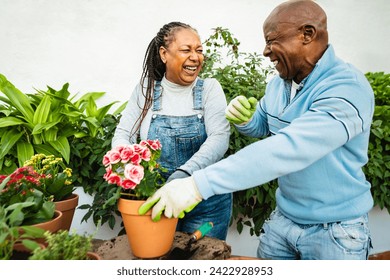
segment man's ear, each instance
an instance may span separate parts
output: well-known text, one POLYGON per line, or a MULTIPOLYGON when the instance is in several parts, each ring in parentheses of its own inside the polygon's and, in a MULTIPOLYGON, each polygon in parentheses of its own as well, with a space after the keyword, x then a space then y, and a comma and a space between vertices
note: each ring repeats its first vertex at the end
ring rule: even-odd
POLYGON ((162 45, 159 50, 160 57, 163 63, 165 64, 166 62, 166 53, 167 51, 162 45))
POLYGON ((305 25, 302 27, 303 35, 303 42, 304 44, 308 44, 314 40, 317 34, 317 31, 315 27, 311 25, 305 25))

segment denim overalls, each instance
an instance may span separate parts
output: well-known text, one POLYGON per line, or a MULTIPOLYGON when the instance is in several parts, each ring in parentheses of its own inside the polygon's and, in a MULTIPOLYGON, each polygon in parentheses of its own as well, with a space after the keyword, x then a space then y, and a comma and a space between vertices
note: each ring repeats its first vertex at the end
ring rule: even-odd
MULTIPOLYGON (((166 179, 178 168, 185 163, 198 151, 200 147, 206 140, 207 136, 204 122, 202 102, 203 81, 199 78, 193 90, 193 102, 194 108, 199 114, 187 116, 173 116, 161 115, 154 113, 161 110, 162 87, 160 81, 156 81, 153 96, 153 105, 152 109, 153 113, 148 134, 148 139, 159 139, 162 145, 162 151, 159 163, 169 171, 165 175, 166 179)), ((187 232, 192 232, 199 228, 205 222, 213 222, 214 226, 212 230, 207 235, 224 240, 226 237, 232 209, 232 194, 215 195, 204 201, 199 204, 190 212, 186 214, 184 218, 180 219, 177 228, 178 231, 187 232)))

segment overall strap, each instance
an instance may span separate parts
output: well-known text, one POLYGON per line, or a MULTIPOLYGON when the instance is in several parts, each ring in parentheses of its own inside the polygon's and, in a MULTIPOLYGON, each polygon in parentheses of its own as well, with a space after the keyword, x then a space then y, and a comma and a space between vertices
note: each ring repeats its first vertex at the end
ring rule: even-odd
POLYGON ((199 78, 196 83, 195 87, 193 89, 193 109, 196 110, 203 110, 202 101, 202 97, 204 80, 203 80, 199 78))
POLYGON ((153 104, 152 111, 157 111, 161 110, 161 102, 162 90, 161 81, 155 81, 154 89, 153 94, 153 104))

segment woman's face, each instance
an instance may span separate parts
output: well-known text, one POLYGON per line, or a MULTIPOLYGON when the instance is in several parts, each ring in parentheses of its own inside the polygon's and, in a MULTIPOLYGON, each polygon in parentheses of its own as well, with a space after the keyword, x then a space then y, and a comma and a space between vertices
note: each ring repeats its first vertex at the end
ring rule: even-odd
POLYGON ((162 60, 166 65, 166 71, 165 75, 168 80, 174 83, 185 86, 192 84, 198 75, 201 69, 204 60, 203 49, 199 36, 196 32, 190 29, 183 29, 177 30, 172 41, 167 48, 160 47, 160 56, 162 60))

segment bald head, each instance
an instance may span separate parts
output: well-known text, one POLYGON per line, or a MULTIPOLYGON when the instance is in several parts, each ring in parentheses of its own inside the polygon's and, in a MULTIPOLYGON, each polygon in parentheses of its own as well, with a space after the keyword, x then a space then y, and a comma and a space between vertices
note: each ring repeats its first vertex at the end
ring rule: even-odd
POLYGON ((327 17, 325 11, 317 4, 313 1, 309 0, 291 0, 281 4, 274 9, 267 18, 264 23, 264 27, 267 24, 273 24, 276 29, 276 24, 284 24, 293 25, 298 28, 306 25, 313 26, 318 33, 318 39, 322 39, 326 45, 328 43, 327 28, 327 17))
POLYGON ((300 82, 304 78, 311 72, 317 62, 326 50, 328 45, 327 20, 326 14, 322 8, 313 1, 307 0, 290 0, 279 5, 273 10, 264 22, 263 28, 266 45, 263 54, 273 62, 280 75, 283 79, 292 79, 296 82, 300 82))
POLYGON ((309 0, 291 0, 281 4, 274 9, 268 17, 267 19, 273 17, 277 17, 281 20, 292 23, 300 24, 305 23, 310 23, 316 25, 317 27, 326 29, 327 20, 326 15, 323 9, 317 4, 313 1, 309 0))

